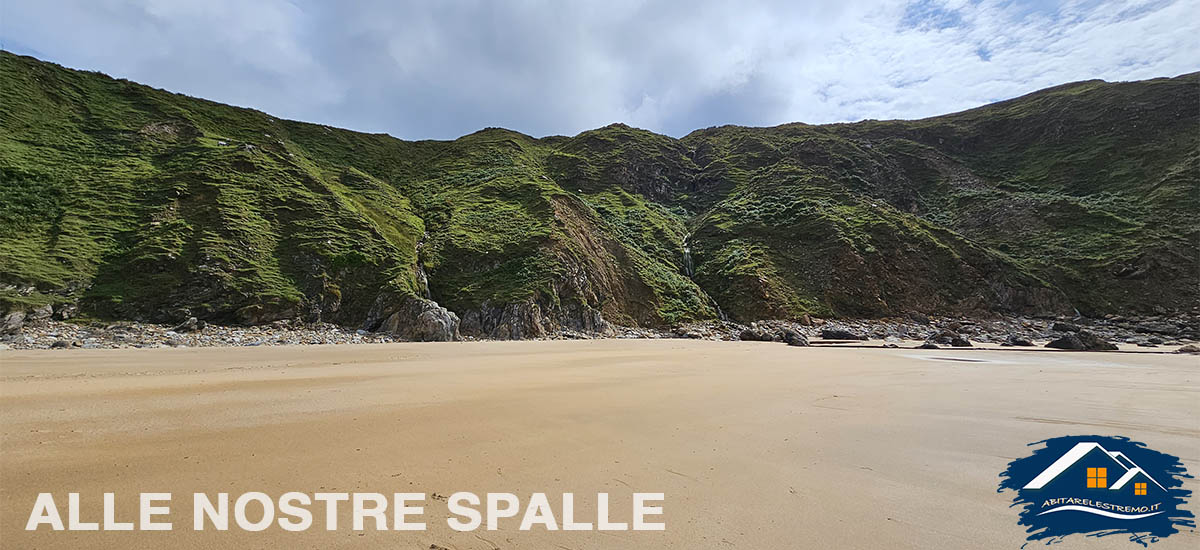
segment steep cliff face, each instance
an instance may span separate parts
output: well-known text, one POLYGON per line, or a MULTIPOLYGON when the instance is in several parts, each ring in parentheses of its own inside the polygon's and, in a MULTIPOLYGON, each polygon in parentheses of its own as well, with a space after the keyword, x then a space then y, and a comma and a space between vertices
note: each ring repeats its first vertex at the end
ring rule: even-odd
POLYGON ((525 339, 563 328, 604 332, 613 324, 660 326, 726 314, 741 320, 821 315, 872 316, 919 312, 950 313, 1181 310, 1200 304, 1200 236, 1193 216, 1200 206, 1198 75, 1121 84, 1088 82, 1066 85, 967 112, 924 120, 765 128, 715 127, 676 139, 618 124, 565 137, 537 138, 490 128, 452 141, 411 142, 290 121, 0 52, 0 303, 9 311, 76 304, 93 316, 174 321, 192 316, 217 322, 256 323, 295 318, 418 333, 426 340, 466 335, 525 339), (396 316, 408 310, 428 318, 415 325, 396 316))

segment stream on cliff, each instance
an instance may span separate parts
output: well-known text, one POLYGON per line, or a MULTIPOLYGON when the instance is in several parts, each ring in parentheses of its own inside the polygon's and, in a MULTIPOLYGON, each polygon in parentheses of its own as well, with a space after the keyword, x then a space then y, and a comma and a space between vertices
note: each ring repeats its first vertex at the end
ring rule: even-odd
MULTIPOLYGON (((688 241, 692 235, 688 234, 684 236, 682 243, 683 259, 683 266, 684 272, 688 278, 694 280, 694 264, 690 247, 688 241)), ((716 310, 720 320, 727 322, 728 318, 714 298, 712 298, 697 282, 696 286, 703 295, 713 306, 716 310)))

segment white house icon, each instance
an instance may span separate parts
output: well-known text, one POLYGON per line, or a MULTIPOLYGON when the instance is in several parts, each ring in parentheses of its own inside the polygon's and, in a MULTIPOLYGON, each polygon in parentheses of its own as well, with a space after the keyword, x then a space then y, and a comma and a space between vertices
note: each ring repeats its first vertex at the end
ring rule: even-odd
POLYGON ((1081 442, 1076 445, 1027 484, 1022 489, 1040 489, 1044 487, 1062 473, 1091 452, 1098 449, 1125 473, 1107 489, 1118 491, 1139 475, 1143 477, 1165 491, 1164 487, 1125 455, 1120 452, 1110 452, 1096 442, 1081 442))

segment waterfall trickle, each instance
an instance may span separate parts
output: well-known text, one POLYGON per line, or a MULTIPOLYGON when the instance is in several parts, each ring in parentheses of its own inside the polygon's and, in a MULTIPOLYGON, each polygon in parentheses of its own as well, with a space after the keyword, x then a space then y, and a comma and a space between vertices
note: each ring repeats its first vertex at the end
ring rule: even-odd
POLYGON ((417 281, 420 287, 422 295, 425 299, 432 299, 430 289, 429 291, 428 277, 422 263, 418 260, 416 263, 416 271, 417 281))
MULTIPOLYGON (((690 280, 694 277, 694 266, 691 249, 688 243, 690 234, 684 236, 682 243, 683 256, 682 256, 684 272, 690 280)), ((718 318, 722 321, 727 321, 728 318, 719 305, 703 288, 698 285, 696 287, 711 304, 718 314, 718 318)))
POLYGON ((685 240, 683 248, 683 265, 685 274, 691 279, 694 275, 694 270, 690 247, 689 247, 685 240))
POLYGON ((418 241, 416 247, 416 275, 422 296, 426 299, 432 300, 428 277, 421 260, 421 251, 428 237, 428 233, 424 233, 418 241))

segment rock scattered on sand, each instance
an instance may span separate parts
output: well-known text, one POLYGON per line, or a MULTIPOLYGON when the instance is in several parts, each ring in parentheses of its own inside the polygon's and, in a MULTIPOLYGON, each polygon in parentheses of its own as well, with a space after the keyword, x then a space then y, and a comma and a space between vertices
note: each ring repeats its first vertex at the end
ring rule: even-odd
MULTIPOLYGON (((390 333, 382 323, 397 310, 382 308, 373 326, 346 327, 325 323, 305 323, 298 320, 281 320, 253 326, 222 326, 197 322, 191 330, 191 312, 179 311, 165 316, 188 320, 180 325, 159 325, 140 322, 92 323, 58 321, 60 310, 73 317, 74 305, 56 305, 51 319, 27 321, 28 309, 0 314, 0 321, 13 326, 8 334, 0 333, 0 344, 13 349, 49 349, 59 340, 70 343, 69 348, 187 347, 363 343, 379 343, 415 340, 416 334, 390 333)), ((950 332, 939 347, 953 345, 955 335, 969 343, 1024 345, 1078 335, 1052 331, 1056 320, 1022 317, 1002 317, 983 319, 917 316, 883 319, 841 319, 834 322, 811 318, 812 327, 804 325, 803 319, 757 321, 747 325, 723 320, 693 322, 669 328, 605 326, 602 332, 572 328, 550 329, 534 339, 587 339, 608 337, 641 339, 684 338, 718 341, 746 340, 787 342, 789 330, 809 340, 816 338, 860 341, 863 337, 903 346, 902 342, 926 340, 927 336, 950 332)), ((1133 345, 1173 346, 1200 343, 1200 316, 1182 315, 1133 317, 1109 316, 1102 319, 1072 319, 1072 323, 1104 342, 1118 342, 1133 345), (1148 334, 1134 330, 1138 323, 1168 323, 1179 328, 1179 335, 1148 334)), ((421 312, 433 310, 432 334, 444 336, 451 334, 452 318, 429 306, 421 312)), ((1066 345, 1087 345, 1067 340, 1066 345)))
POLYGON ((774 340, 774 336, 768 332, 764 330, 752 327, 748 327, 739 332, 739 339, 745 341, 762 341, 769 342, 774 340))
POLYGON ((1078 325, 1066 322, 1056 322, 1051 326, 1051 330, 1057 332, 1072 333, 1079 332, 1080 328, 1078 325))
POLYGON ((932 342, 927 341, 916 347, 916 349, 940 349, 940 346, 932 342))
POLYGON ((1151 321, 1138 324, 1134 326, 1134 331, 1142 333, 1151 333, 1171 336, 1180 333, 1179 327, 1171 323, 1160 321, 1151 321))
POLYGON ((1001 345, 1006 346, 1027 347, 1034 346, 1034 343, 1029 339, 1023 336, 1011 333, 1001 345))
POLYGON ((927 342, 936 344, 949 345, 953 347, 972 347, 971 342, 961 334, 951 330, 945 330, 932 334, 927 338, 927 342))
POLYGON ((790 346, 796 346, 798 347, 809 346, 809 341, 805 336, 796 330, 786 328, 782 330, 782 338, 785 343, 790 346))
POLYGON ((820 332, 821 339, 832 340, 867 340, 870 338, 864 334, 860 334, 844 328, 836 327, 822 329, 820 332))
POLYGON ((1075 333, 1065 335, 1046 344, 1047 348, 1082 351, 1105 351, 1118 350, 1117 346, 1087 331, 1080 331, 1075 333))

